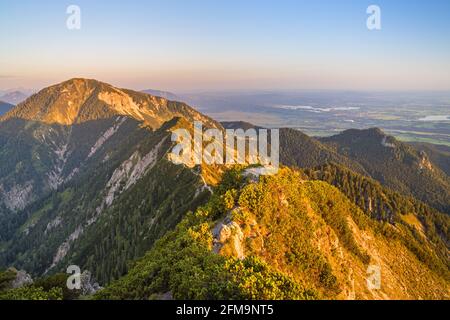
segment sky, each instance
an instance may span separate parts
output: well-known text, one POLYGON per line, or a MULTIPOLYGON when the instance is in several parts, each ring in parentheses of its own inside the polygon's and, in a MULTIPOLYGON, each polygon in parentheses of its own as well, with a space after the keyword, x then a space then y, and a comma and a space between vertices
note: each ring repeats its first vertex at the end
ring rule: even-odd
POLYGON ((450 0, 312 0, 308 1, 298 0, 141 0, 116 1, 110 0, 53 0, 0 0, 0 90, 16 87, 39 88, 75 77, 93 78, 118 86, 136 89, 152 88, 180 92, 211 90, 323 89, 344 90, 450 90, 450 0), (368 5, 377 4, 381 10, 381 30, 369 30, 366 25, 368 5), (66 13, 68 5, 77 5, 81 10, 81 29, 69 30, 65 24, 70 15, 66 13))

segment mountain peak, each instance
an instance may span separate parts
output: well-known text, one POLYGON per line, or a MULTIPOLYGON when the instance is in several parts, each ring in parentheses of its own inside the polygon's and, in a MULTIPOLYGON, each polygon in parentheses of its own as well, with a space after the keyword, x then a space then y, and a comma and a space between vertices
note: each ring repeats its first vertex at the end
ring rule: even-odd
POLYGON ((107 119, 119 115, 127 116, 154 128, 176 116, 183 116, 189 119, 194 119, 212 123, 212 120, 202 115, 184 103, 173 102, 161 97, 157 97, 144 93, 115 87, 111 85, 94 79, 74 78, 61 83, 45 88, 14 108, 2 117, 0 121, 16 118, 31 121, 37 121, 49 124, 69 125, 101 119, 107 119))
POLYGON ((383 137, 387 135, 382 131, 382 129, 375 127, 372 128, 362 129, 350 129, 346 130, 339 134, 340 135, 348 135, 350 136, 355 135, 359 136, 376 137, 383 137))
POLYGON ((165 99, 170 100, 178 101, 181 99, 177 95, 171 92, 167 91, 158 90, 152 89, 145 89, 147 90, 142 90, 141 92, 154 96, 165 98, 165 99))
POLYGON ((337 142, 340 144, 349 146, 352 145, 364 145, 367 149, 370 145, 372 148, 376 146, 379 148, 383 147, 384 148, 392 149, 396 148, 399 144, 397 140, 394 137, 387 134, 379 128, 373 127, 375 128, 361 129, 352 129, 346 130, 336 135, 330 137, 326 137, 319 140, 326 142, 337 142))
POLYGON ((74 87, 81 88, 83 87, 88 88, 111 87, 113 87, 113 86, 107 83, 105 83, 95 79, 83 78, 72 78, 70 79, 62 82, 58 84, 56 84, 50 87, 70 88, 76 86, 74 87))
POLYGON ((53 93, 60 94, 68 93, 69 95, 73 90, 81 94, 92 94, 96 89, 97 91, 104 90, 108 91, 116 88, 111 85, 94 79, 78 78, 73 78, 68 80, 41 90, 43 91, 49 91, 53 93))

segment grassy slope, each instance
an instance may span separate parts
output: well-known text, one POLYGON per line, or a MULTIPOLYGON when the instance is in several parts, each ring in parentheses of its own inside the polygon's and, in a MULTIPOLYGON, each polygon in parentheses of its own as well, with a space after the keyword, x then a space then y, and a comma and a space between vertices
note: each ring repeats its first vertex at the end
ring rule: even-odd
MULTIPOLYGON (((171 232, 156 243, 155 247, 134 265, 129 274, 115 282, 96 296, 101 299, 140 299, 170 297, 181 299, 219 298, 224 299, 238 298, 261 299, 318 299, 323 298, 340 299, 355 298, 360 299, 387 298, 396 299, 441 298, 449 296, 448 287, 449 282, 448 269, 444 275, 439 275, 421 262, 413 252, 405 246, 403 238, 408 236, 406 225, 393 225, 370 218, 337 189, 327 183, 319 181, 306 181, 300 173, 289 169, 284 169, 276 176, 263 178, 257 183, 241 184, 238 172, 228 173, 208 204, 189 215, 171 232), (382 274, 382 290, 368 290, 366 283, 367 267, 372 264, 380 266, 382 274), (227 225, 231 231, 217 234, 216 230, 220 223, 227 225), (237 259, 240 251, 246 256, 243 260, 237 259)), ((432 246, 425 246, 425 250, 432 250, 432 246)))

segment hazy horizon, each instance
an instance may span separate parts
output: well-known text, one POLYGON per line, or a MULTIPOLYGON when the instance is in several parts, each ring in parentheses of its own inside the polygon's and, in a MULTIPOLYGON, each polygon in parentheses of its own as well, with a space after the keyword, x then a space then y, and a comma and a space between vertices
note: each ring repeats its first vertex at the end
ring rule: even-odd
POLYGON ((138 85, 134 86, 123 86, 116 83, 97 78, 90 78, 73 76, 33 87, 19 86, 7 86, 9 85, 0 86, 0 92, 4 93, 17 91, 29 94, 34 94, 50 86, 58 84, 72 79, 81 78, 89 79, 107 83, 115 87, 133 90, 139 92, 139 91, 152 90, 172 93, 176 95, 203 94, 207 95, 248 94, 293 93, 334 93, 338 94, 343 93, 368 94, 391 94, 395 95, 408 94, 446 94, 444 95, 450 94, 450 89, 435 90, 431 89, 427 90, 412 89, 408 90, 392 89, 377 90, 361 89, 344 89, 313 88, 309 89, 303 88, 290 89, 278 88, 232 88, 228 89, 212 88, 205 88, 183 89, 177 90, 174 88, 152 86, 152 84, 143 87, 138 85))
POLYGON ((294 90, 397 91, 450 91, 450 43, 448 39, 450 24, 445 14, 450 10, 450 2, 437 0, 428 2, 418 1, 329 1, 229 1, 221 3, 201 0, 188 3, 184 1, 130 1, 126 3, 99 1, 40 1, 4 1, 0 5, 0 36, 6 49, 0 52, 0 86, 3 90, 18 87, 38 89, 75 77, 91 78, 110 83, 116 86, 140 90, 148 88, 178 92, 213 91, 294 90), (381 10, 381 30, 369 30, 366 25, 367 6, 377 4, 381 10), (81 30, 69 30, 66 25, 68 5, 78 5, 81 10, 81 30))

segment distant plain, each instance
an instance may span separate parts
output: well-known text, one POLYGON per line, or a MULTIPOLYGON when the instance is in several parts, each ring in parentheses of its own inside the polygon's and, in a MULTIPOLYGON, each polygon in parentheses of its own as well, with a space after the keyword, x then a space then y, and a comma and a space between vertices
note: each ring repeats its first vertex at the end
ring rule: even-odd
POLYGON ((180 98, 195 106, 202 112, 220 121, 245 121, 258 125, 268 127, 286 127, 295 128, 314 136, 329 136, 350 128, 362 128, 378 127, 403 141, 426 142, 450 146, 450 92, 379 92, 323 91, 258 91, 256 92, 214 92, 179 94, 180 98))

